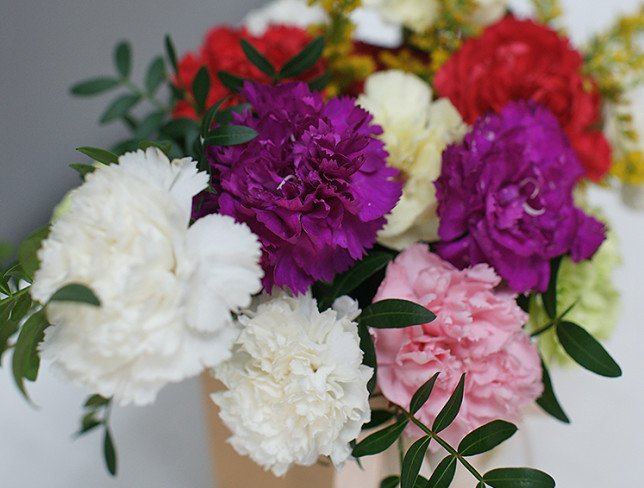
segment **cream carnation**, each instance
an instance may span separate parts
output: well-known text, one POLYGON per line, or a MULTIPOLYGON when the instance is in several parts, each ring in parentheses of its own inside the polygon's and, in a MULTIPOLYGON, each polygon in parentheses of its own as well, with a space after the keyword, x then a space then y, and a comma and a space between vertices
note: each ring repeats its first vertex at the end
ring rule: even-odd
POLYGON ((387 163, 401 170, 405 183, 401 199, 388 217, 387 225, 378 235, 379 243, 400 250, 420 240, 437 240, 438 221, 436 214, 437 202, 435 196, 434 182, 441 172, 441 153, 448 144, 460 141, 467 129, 460 116, 449 100, 441 99, 432 102, 432 93, 429 85, 416 76, 396 70, 377 72, 366 80, 364 93, 359 99, 359 103, 373 115, 375 122, 384 128, 382 138, 390 155, 387 163))
POLYGON ((207 186, 208 176, 197 171, 195 162, 188 158, 170 162, 160 150, 150 148, 120 156, 118 165, 101 166, 87 176, 85 183, 72 193, 69 208, 58 217, 39 252, 41 266, 36 274, 31 293, 36 300, 45 303, 57 289, 68 283, 81 283, 91 288, 102 302, 100 307, 68 303, 53 303, 48 306, 48 315, 53 327, 48 327, 41 354, 70 379, 122 404, 134 403, 140 405, 150 403, 166 383, 179 381, 229 358, 231 344, 238 335, 229 312, 249 305, 252 295, 260 290, 259 243, 247 227, 236 223, 229 217, 218 215, 205 217, 189 227, 192 197, 207 186))
POLYGON ((229 441, 238 453, 250 456, 255 462, 279 476, 285 474, 292 464, 313 465, 321 455, 329 456, 335 465, 343 463, 351 454, 349 443, 357 437, 363 424, 370 419, 367 385, 373 370, 363 365, 356 323, 352 321, 358 314, 357 304, 346 297, 338 301, 334 310, 318 311, 316 302, 308 293, 297 297, 281 294, 273 297, 265 297, 255 309, 239 317, 242 332, 233 349, 233 358, 215 368, 215 375, 229 390, 212 394, 213 401, 221 408, 220 416, 233 434, 229 441))

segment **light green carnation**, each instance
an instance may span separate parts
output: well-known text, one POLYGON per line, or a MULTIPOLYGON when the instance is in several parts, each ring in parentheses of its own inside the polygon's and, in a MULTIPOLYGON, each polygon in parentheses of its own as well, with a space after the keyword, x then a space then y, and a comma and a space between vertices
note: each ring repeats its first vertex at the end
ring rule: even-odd
MULTIPOLYGON (((591 260, 575 263, 568 257, 563 258, 559 272, 557 286, 557 310, 560 314, 576 302, 574 306, 564 319, 576 323, 583 327, 598 340, 605 340, 609 338, 618 322, 620 309, 620 296, 613 283, 613 271, 622 262, 615 233, 609 229, 606 240, 591 260)), ((564 365, 574 364, 558 342, 554 328, 538 336, 539 349, 545 362, 550 364, 557 363, 564 365)), ((531 302, 530 310, 529 329, 534 331, 547 324, 549 320, 542 303, 541 296, 536 296, 531 302)))

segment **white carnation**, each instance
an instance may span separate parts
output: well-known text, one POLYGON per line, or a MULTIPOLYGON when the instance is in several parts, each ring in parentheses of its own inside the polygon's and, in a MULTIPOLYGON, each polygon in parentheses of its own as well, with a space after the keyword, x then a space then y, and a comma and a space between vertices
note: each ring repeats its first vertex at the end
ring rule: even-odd
POLYGON ((402 197, 387 219, 387 224, 378 237, 379 242, 391 248, 402 249, 419 240, 436 240, 438 224, 434 182, 440 174, 442 153, 447 145, 459 141, 467 129, 458 112, 448 99, 432 100, 432 91, 428 84, 416 76, 396 70, 377 72, 366 79, 364 93, 357 102, 373 115, 375 122, 384 128, 382 138, 389 153, 388 163, 401 171, 405 182, 402 197))
POLYGON ((311 6, 304 0, 278 0, 270 2, 264 6, 250 11, 244 18, 243 23, 252 35, 261 36, 272 25, 284 25, 305 28, 313 24, 319 24, 328 22, 328 18, 322 7, 318 5, 311 6))
POLYGON ((149 404, 165 384, 192 376, 229 358, 231 344, 238 335, 229 311, 250 305, 251 295, 260 290, 259 243, 247 227, 236 223, 230 217, 218 215, 205 216, 189 228, 192 197, 207 186, 208 175, 197 171, 195 162, 188 158, 170 162, 160 150, 152 148, 120 156, 118 165, 101 166, 87 176, 85 183, 71 194, 69 208, 58 217, 39 252, 41 265, 30 293, 43 304, 64 284, 81 283, 91 288, 101 300, 101 307, 68 303, 53 303, 48 306, 48 316, 54 327, 48 327, 41 354, 70 379, 122 404, 149 404))
POLYGON ((359 312, 356 304, 343 299, 338 302, 341 311, 329 310, 319 313, 315 299, 308 294, 295 297, 283 294, 264 298, 255 309, 239 317, 242 332, 234 347, 232 359, 215 368, 215 374, 229 390, 211 395, 221 410, 220 416, 233 434, 229 441, 238 453, 250 456, 255 462, 281 476, 292 464, 313 465, 321 455, 329 456, 335 465, 341 465, 351 454, 349 443, 357 437, 363 424, 370 419, 367 385, 373 370, 363 365, 356 323, 352 321, 359 312))

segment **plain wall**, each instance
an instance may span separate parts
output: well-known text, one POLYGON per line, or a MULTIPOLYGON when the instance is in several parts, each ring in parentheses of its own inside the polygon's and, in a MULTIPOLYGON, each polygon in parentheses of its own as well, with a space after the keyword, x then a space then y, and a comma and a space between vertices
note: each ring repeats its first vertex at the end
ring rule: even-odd
MULTIPOLYGON (((107 146, 125 132, 118 124, 100 128, 96 121, 110 96, 81 100, 67 95, 70 84, 81 79, 112 72, 111 51, 118 39, 130 39, 134 47, 134 76, 140 79, 149 59, 163 51, 163 35, 171 32, 180 53, 197 46, 207 28, 219 22, 237 22, 246 11, 262 2, 258 0, 180 1, 158 0, 0 0, 0 240, 18 241, 32 229, 46 222, 52 207, 67 190, 78 183, 78 176, 66 165, 81 160, 73 148, 82 145, 107 146)), ((198 380, 166 387, 153 407, 116 409, 113 424, 120 459, 120 476, 114 480, 103 471, 99 434, 73 441, 70 435, 76 430, 86 392, 52 377, 44 367, 39 382, 30 389, 39 410, 31 409, 15 391, 6 363, 0 373, 0 487, 99 488, 208 488, 212 483, 198 380)), ((622 207, 616 195, 595 190, 593 198, 604 206, 621 239, 625 263, 616 276, 625 302, 620 327, 607 346, 623 366, 624 377, 617 380, 602 379, 580 370, 554 372, 554 382, 560 397, 573 421, 573 426, 564 426, 543 416, 530 417, 523 426, 533 453, 524 461, 552 473, 563 488, 639 486, 644 478, 642 420, 644 389, 642 350, 644 345, 642 285, 644 262, 641 256, 644 233, 644 216, 622 207)), ((569 0, 564 3, 568 10, 567 23, 577 41, 610 21, 618 10, 633 9, 642 2, 635 0, 569 0)), ((501 454, 498 465, 514 461, 524 441, 518 437, 515 451, 501 454)))

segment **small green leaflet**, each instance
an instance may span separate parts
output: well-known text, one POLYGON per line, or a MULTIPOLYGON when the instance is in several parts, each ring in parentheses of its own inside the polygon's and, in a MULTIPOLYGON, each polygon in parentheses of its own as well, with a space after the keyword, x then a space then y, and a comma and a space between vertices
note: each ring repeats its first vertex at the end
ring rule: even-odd
POLYGON ((543 305, 549 318, 553 321, 557 316, 557 286, 558 274, 562 258, 561 256, 551 260, 550 266, 550 276, 547 290, 542 295, 543 305))
POLYGON ((279 73, 279 78, 283 79, 295 77, 303 73, 312 67, 320 58, 324 49, 325 43, 324 37, 320 36, 311 41, 302 51, 285 63, 279 73))
POLYGON ((432 474, 426 487, 427 488, 447 488, 451 483, 455 475, 457 464, 457 459, 452 456, 447 456, 437 465, 432 474))
POLYGON ((210 107, 206 112, 202 120, 201 127, 201 134, 205 139, 211 130, 212 130, 215 117, 220 108, 229 98, 225 97, 210 107))
POLYGON ((398 299, 386 299, 374 303, 366 307, 358 318, 359 322, 369 327, 376 328, 402 328, 415 325, 425 324, 432 321, 437 317, 430 311, 420 305, 410 301, 398 299))
POLYGON ((205 138, 204 145, 209 145, 228 146, 242 144, 248 142, 257 136, 257 132, 253 129, 245 126, 237 125, 223 125, 212 130, 207 138, 205 138))
POLYGON ((118 163, 118 156, 115 154, 107 150, 99 148, 86 146, 76 148, 76 151, 80 152, 85 155, 96 161, 109 165, 118 163))
POLYGON ((117 472, 117 459, 116 452, 112 438, 111 433, 108 427, 106 425, 104 436, 103 450, 106 467, 109 473, 113 476, 115 476, 117 472))
POLYGON ((400 479, 398 476, 392 475, 382 480, 380 484, 380 488, 395 488, 398 486, 400 479))
POLYGON ((272 78, 275 76, 275 69, 272 65, 270 61, 245 39, 241 39, 240 43, 243 51, 249 61, 261 71, 265 74, 272 78))
POLYGON ((370 435, 356 445, 353 450, 352 455, 357 458, 365 456, 377 454, 387 449, 395 442, 405 429, 409 421, 405 419, 370 435))
POLYGON ((18 322, 10 319, 10 315, 12 314, 12 308, 13 302, 9 301, 0 305, 0 364, 3 356, 9 346, 8 341, 18 330, 18 322))
POLYGON ((32 315, 23 325, 18 337, 15 347, 12 360, 12 367, 14 379, 19 389, 27 400, 29 399, 23 380, 35 381, 37 377, 40 363, 38 351, 38 344, 44 339, 44 331, 49 326, 44 310, 40 310, 32 315))
POLYGON ((130 110, 141 100, 141 96, 137 94, 125 94, 118 97, 110 103, 99 119, 99 123, 106 124, 119 119, 127 115, 130 110))
POLYGON ((516 426, 511 423, 500 420, 494 420, 476 429, 465 436, 458 445, 458 452, 463 456, 470 456, 480 454, 491 450, 512 436, 518 430, 516 426))
POLYGON ((82 303, 100 307, 100 301, 93 291, 91 289, 84 285, 76 283, 72 283, 62 287, 53 294, 49 301, 50 302, 71 302, 82 303))
POLYGON ((321 91, 327 86, 331 79, 330 73, 326 72, 325 73, 309 82, 308 83, 310 90, 315 91, 321 91))
POLYGON ((166 34, 164 41, 166 53, 171 66, 174 72, 178 74, 178 67, 176 51, 174 44, 170 35, 166 34))
POLYGON ((414 488, 424 458, 431 439, 429 436, 423 436, 411 445, 403 459, 401 470, 401 479, 400 477, 401 488, 414 488))
POLYGON ((561 345, 570 357, 583 367, 599 375, 607 377, 618 377, 622 375, 621 368, 597 340, 582 327, 574 323, 566 321, 561 321, 556 328, 557 336, 561 345))
POLYGON ((538 470, 527 468, 499 468, 488 472, 483 477, 483 481, 488 485, 494 488, 555 488, 555 481, 547 474, 538 470))
POLYGON ((412 415, 416 413, 426 403, 429 398, 435 383, 440 373, 440 372, 435 374, 416 391, 412 397, 410 404, 409 411, 412 415))
POLYGON ((87 408, 97 408, 107 406, 111 400, 102 396, 98 394, 94 394, 88 398, 85 402, 83 406, 87 408))
POLYGON ((465 384, 465 374, 462 374, 458 384, 454 391, 444 406, 436 417, 433 424, 432 429, 434 432, 439 433, 450 425, 454 420, 458 414, 462 403, 465 384))
POLYGON ((91 96, 98 95, 115 88, 120 85, 120 81, 115 78, 102 76, 81 81, 73 85, 70 90, 70 94, 77 96, 91 96))
POLYGON ((18 260, 25 274, 30 278, 32 278, 39 267, 39 261, 37 255, 37 253, 41 246, 43 240, 46 239, 49 233, 49 225, 38 229, 31 233, 28 237, 23 240, 19 246, 18 253, 18 260))
POLYGON ((147 92, 150 96, 154 95, 162 83, 166 78, 165 63, 163 57, 159 56, 152 60, 147 70, 145 78, 145 87, 147 92))
POLYGON ((224 71, 218 71, 217 75, 221 83, 227 88, 234 92, 240 91, 243 86, 245 79, 228 72, 224 71))
POLYGON ((555 394, 552 384, 548 369, 541 358, 542 372, 542 383, 544 387, 543 393, 535 402, 546 412, 557 419, 565 423, 570 423, 570 421, 560 404, 555 394))
POLYGON ((74 163, 69 165, 70 167, 71 168, 78 172, 80 176, 84 179, 87 175, 95 171, 96 167, 92 165, 81 163, 74 163))
POLYGON ((131 52, 131 48, 130 44, 126 41, 122 41, 115 47, 114 54, 114 63, 117 71, 120 76, 124 79, 128 78, 131 70, 131 59, 132 57, 131 52))
POLYGON ((324 291, 324 296, 320 298, 319 303, 320 310, 324 310, 331 307, 336 298, 348 294, 377 272, 383 268, 390 262, 393 257, 391 254, 383 252, 372 252, 348 271, 336 277, 332 283, 324 291))
POLYGON ((199 127, 198 123, 191 119, 185 118, 178 118, 170 121, 160 128, 160 133, 164 136, 175 140, 179 140, 186 137, 190 133, 199 133, 199 127))
POLYGON ((367 383, 367 387, 370 394, 374 392, 377 382, 377 364, 375 348, 373 342, 369 329, 362 324, 358 324, 358 330, 360 341, 360 347, 363 352, 363 364, 372 368, 374 373, 367 383))
POLYGON ((169 155, 172 149, 172 143, 168 141, 161 141, 141 140, 137 145, 138 149, 146 150, 151 147, 157 148, 167 156, 169 155))
POLYGON ((365 430, 371 429, 379 426, 385 423, 394 417, 394 412, 389 411, 385 410, 372 410, 371 415, 371 419, 368 423, 363 425, 362 429, 365 430))
POLYGON ((210 77, 206 67, 202 66, 197 73, 193 81, 192 86, 193 95, 195 100, 196 107, 195 108, 198 114, 204 111, 211 83, 210 82, 210 77))

